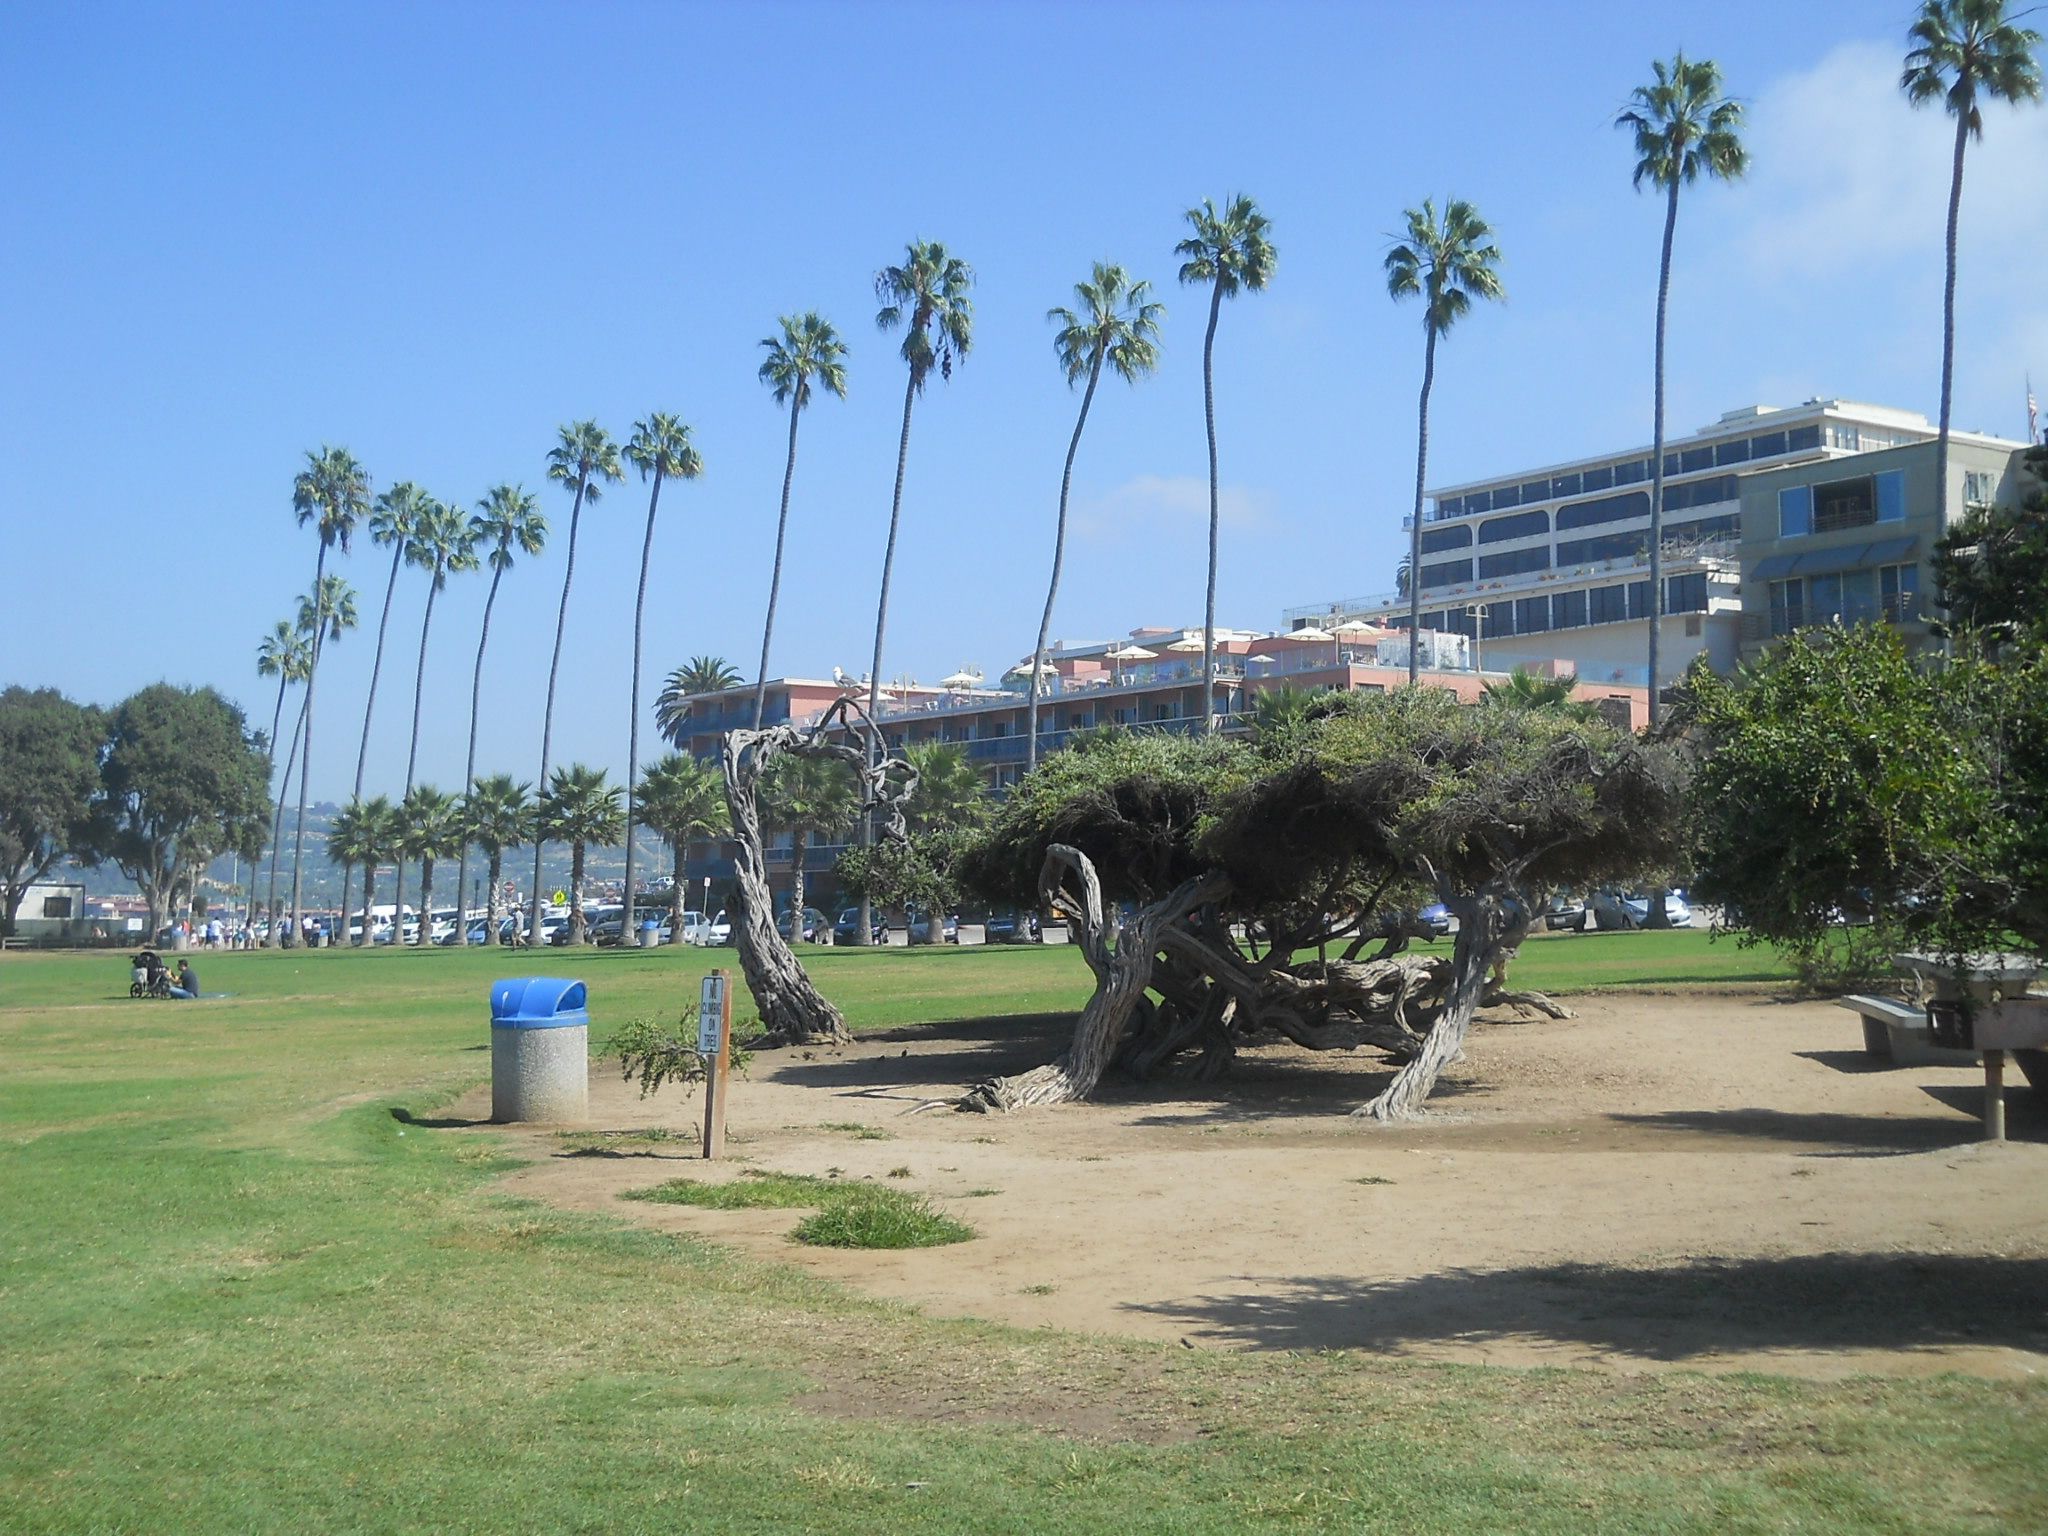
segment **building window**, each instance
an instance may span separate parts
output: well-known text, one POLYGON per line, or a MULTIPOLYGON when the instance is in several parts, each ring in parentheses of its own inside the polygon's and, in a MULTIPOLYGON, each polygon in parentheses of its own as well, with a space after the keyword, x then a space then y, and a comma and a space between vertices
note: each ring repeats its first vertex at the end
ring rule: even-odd
POLYGON ((47 920, 70 920, 73 915, 73 900, 69 895, 44 897, 42 904, 42 917, 47 920))
POLYGON ((1750 440, 1749 451, 1752 460, 1781 455, 1787 451, 1787 434, 1781 431, 1758 436, 1750 440))
POLYGON ((1546 533, 1550 529, 1549 516, 1545 511, 1537 510, 1506 517, 1493 518, 1479 526, 1478 542, 1482 544, 1496 543, 1546 533))
POLYGON ((1507 638, 1514 633, 1513 618, 1513 605, 1510 601, 1485 604, 1482 615, 1483 639, 1507 638))
POLYGON ((1492 505, 1495 510, 1502 510, 1512 508, 1520 504, 1520 494, 1517 486, 1503 486, 1495 489, 1491 496, 1492 505))
POLYGON ((1704 612, 1707 608, 1707 579, 1704 571, 1666 578, 1666 611, 1672 613, 1704 612))
POLYGON ((1637 460, 1616 464, 1613 470, 1613 483, 1617 486, 1640 483, 1649 478, 1648 465, 1647 460, 1637 460))
POLYGON ((1804 624, 1804 583, 1799 577, 1770 583, 1769 592, 1770 632, 1773 637, 1787 635, 1804 624))
POLYGON ((1885 618, 1892 623, 1918 618, 1917 587, 1918 566, 1909 564, 1880 567, 1878 572, 1880 601, 1885 618))
POLYGON ((1588 594, 1591 613, 1590 622, 1597 624, 1620 622, 1627 618, 1626 588, 1618 584, 1592 589, 1588 594))
POLYGON ((1746 462, 1750 456, 1750 441, 1746 438, 1726 441, 1716 445, 1714 452, 1714 462, 1717 467, 1746 462))
POLYGON ((1515 626, 1517 634, 1532 634, 1544 632, 1550 629, 1549 597, 1545 595, 1517 600, 1515 604, 1515 626))
POLYGON ((1609 489, 1615 482, 1614 466, 1601 466, 1583 471, 1581 490, 1588 492, 1609 489))
POLYGON ((1989 506, 1993 500, 1995 492, 1994 476, 1984 471, 1966 471, 1964 478, 1964 501, 1967 506, 1989 506))
POLYGON ((1521 487, 1521 499, 1524 504, 1544 501, 1550 497, 1551 483, 1548 478, 1525 483, 1521 487))
POLYGON ((1612 533, 1574 540, 1560 540, 1556 547, 1558 565, 1562 568, 1608 560, 1629 558, 1643 554, 1647 547, 1647 532, 1642 530, 1612 533))
POLYGON ((1473 579, 1473 563, 1470 558, 1423 565, 1421 569, 1421 587, 1425 589, 1469 582, 1473 579))
POLYGON ((1794 486, 1781 489, 1778 496, 1779 538, 1804 536, 1812 532, 1814 494, 1811 486, 1794 486))
POLYGON ((1550 484, 1550 493, 1553 497, 1576 496, 1582 492, 1582 475, 1575 473, 1552 477, 1550 484))
POLYGON ((1433 554, 1449 550, 1469 547, 1472 542, 1472 531, 1469 524, 1459 524, 1455 526, 1425 529, 1421 537, 1421 549, 1424 554, 1433 554))
POLYGON ((1467 494, 1464 498, 1464 513, 1467 515, 1487 511, 1492 505, 1489 492, 1478 491, 1467 494))
POLYGON ((1713 468, 1715 461, 1715 449, 1708 447, 1699 447, 1685 450, 1680 457, 1680 473, 1686 473, 1713 468))
POLYGON ((1905 515, 1905 488, 1903 471, 1887 471, 1874 476, 1877 509, 1876 520, 1880 522, 1903 522, 1905 515))
POLYGON ((1649 496, 1644 492, 1636 491, 1575 503, 1559 509, 1555 524, 1559 531, 1648 516, 1650 508, 1649 496))
POLYGON ((1560 629, 1582 627, 1587 623, 1588 604, 1586 591, 1582 590, 1552 594, 1552 614, 1553 628, 1560 629))
POLYGON ((1813 486, 1813 509, 1812 532, 1823 533, 1870 525, 1877 520, 1875 477, 1867 475, 1813 486))
POLYGON ((1464 503, 1462 498, 1453 497, 1451 498, 1439 498, 1436 504, 1436 517, 1442 519, 1458 517, 1464 513, 1464 503))
POLYGON ((1651 584, 1645 580, 1627 583, 1629 618, 1634 619, 1644 619, 1650 617, 1651 595, 1651 584))
POLYGON ((1481 580, 1550 569, 1551 554, 1548 548, 1537 547, 1482 555, 1478 559, 1478 574, 1481 580))
POLYGON ((1670 511, 1712 505, 1722 502, 1740 500, 1740 487, 1738 478, 1733 475, 1725 475, 1665 487, 1663 509, 1670 511))
POLYGON ((1697 541, 1740 536, 1740 514, 1727 514, 1717 517, 1693 520, 1667 525, 1664 531, 1666 540, 1697 541))

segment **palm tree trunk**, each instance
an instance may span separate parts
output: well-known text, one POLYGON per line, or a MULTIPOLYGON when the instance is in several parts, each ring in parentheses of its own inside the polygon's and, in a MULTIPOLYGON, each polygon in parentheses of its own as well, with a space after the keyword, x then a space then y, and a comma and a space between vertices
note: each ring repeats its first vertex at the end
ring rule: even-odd
MULTIPOLYGON (((913 405, 916 393, 917 373, 912 369, 906 389, 890 521, 881 576, 875 642, 869 680, 867 708, 870 719, 878 722, 883 650, 890 581, 898 529, 913 405)), ((864 894, 861 901, 855 943, 864 946, 871 942, 872 908, 870 899, 864 894)), ((872 846, 874 828, 872 811, 864 811, 861 818, 862 845, 872 846)))
MULTIPOLYGON (((396 580, 406 541, 402 538, 395 543, 392 563, 387 582, 387 590, 381 612, 357 765, 353 784, 352 801, 360 802, 365 772, 368 739, 381 670, 381 663, 396 580)), ((345 866, 341 905, 345 930, 352 866, 345 866)))
POLYGON ((581 890, 584 874, 586 845, 580 837, 572 841, 572 875, 569 891, 570 898, 569 945, 580 946, 586 942, 587 933, 583 911, 581 890))
MULTIPOLYGON (((480 704, 480 687, 492 608, 504 567, 495 566, 484 612, 472 686, 472 708, 463 789, 465 807, 474 783, 474 764, 480 704)), ((458 907, 462 903, 468 884, 469 837, 466 829, 459 861, 458 880, 458 907)), ((499 868, 495 857, 492 862, 490 902, 491 920, 486 941, 494 941, 496 937, 495 919, 499 868)))
POLYGON ((1212 289, 1212 297, 1203 350, 1204 403, 1208 453, 1210 505, 1208 537, 1208 559, 1203 642, 1203 676, 1204 734, 1213 732, 1216 724, 1214 646, 1215 606, 1218 561, 1220 484, 1213 401, 1213 347, 1223 293, 1220 274, 1212 289))
MULTIPOLYGON (((572 581, 580 513, 587 477, 579 474, 574 500, 565 574, 560 603, 546 699, 540 772, 536 792, 545 795, 551 747, 552 711, 555 697, 560 656, 565 629, 567 604, 572 581)), ((545 839, 537 830, 533 886, 530 904, 529 941, 536 946, 540 945, 543 900, 542 879, 545 839)))
POLYGON ((425 946, 431 943, 432 906, 431 897, 434 860, 423 856, 421 864, 421 915, 417 945, 425 946))
POLYGON ((371 926, 371 913, 374 903, 374 880, 376 861, 373 857, 365 861, 364 874, 362 926, 362 943, 368 944, 372 941, 371 926))
POLYGON ((768 603, 764 624, 762 650, 757 676, 752 724, 756 730, 762 727, 771 640, 778 597, 788 510, 792 486, 801 396, 800 390, 792 392, 788 445, 768 603))
POLYGON ((1060 581, 1072 472, 1079 444, 1099 378, 1105 355, 1105 344, 1099 342, 1094 350, 1087 383, 1065 461, 1059 498, 1055 545, 1050 581, 1027 684, 1030 700, 1027 712, 1027 770, 1035 768, 1037 761, 1040 672, 1043 665, 1050 624, 1060 581))
POLYGON ((499 939, 498 928, 499 909, 498 904, 498 894, 502 871, 501 855, 494 852, 487 861, 489 883, 486 898, 487 913, 485 945, 497 943, 499 939))
POLYGON ((1662 548, 1664 464, 1666 322, 1672 253, 1678 205, 1678 182, 1674 178, 1667 190, 1667 214, 1662 245, 1655 326, 1652 482, 1649 534, 1649 575, 1650 595, 1647 657, 1648 721, 1653 729, 1660 719, 1660 692, 1658 678, 1661 659, 1661 621, 1663 613, 1662 548))
POLYGON ((1943 346, 1939 419, 1936 456, 1936 485, 1937 507, 1945 519, 1948 504, 1947 479, 1952 402, 1952 383, 1954 344, 1954 302, 1957 277, 1958 228, 1969 114, 1967 110, 1958 114, 1953 160, 1952 179, 1945 234, 1945 267, 1943 313, 1943 346))
POLYGON ((671 894, 671 943, 682 944, 684 935, 684 916, 686 901, 686 836, 679 836, 672 845, 673 859, 673 882, 671 894))
POLYGON ((805 864, 808 851, 808 835, 806 829, 799 827, 792 834, 791 928, 790 941, 792 946, 802 940, 803 911, 807 894, 805 864))
POLYGON ((313 698, 326 621, 321 609, 326 541, 323 536, 316 562, 316 578, 312 593, 315 623, 306 678, 301 731, 301 745, 299 791, 295 830, 291 901, 292 918, 295 933, 303 934, 302 877, 303 840, 310 762, 310 742, 313 723, 313 698))
POLYGON ((638 942, 634 927, 635 791, 637 777, 639 701, 642 658, 642 629, 647 579, 662 475, 658 466, 653 478, 645 532, 634 623, 630 695, 629 748, 625 786, 625 843, 623 889, 623 909, 620 946, 627 947, 638 942))
MULTIPOLYGON (((274 765, 278 730, 281 722, 282 705, 289 678, 280 662, 280 684, 274 708, 273 727, 268 739, 270 754, 274 765)), ((288 766, 279 781, 279 809, 273 824, 272 837, 272 882, 269 899, 274 903, 275 898, 276 840, 281 822, 282 796, 289 778, 288 766)), ((252 864, 250 875, 247 908, 244 926, 245 932, 253 937, 255 901, 255 870, 252 864)))
MULTIPOLYGON (((438 565, 430 573, 430 585, 422 626, 420 647, 416 667, 415 696, 405 789, 408 798, 414 786, 419 729, 423 697, 424 667, 439 572, 438 565)), ((402 906, 403 879, 406 862, 402 848, 396 863, 394 878, 395 901, 402 906)), ((426 943, 426 934, 423 926, 416 933, 415 948, 426 943)))
POLYGON ((1427 464, 1429 402, 1433 386, 1434 352, 1437 336, 1436 326, 1426 317, 1425 370, 1419 399, 1418 420, 1418 453, 1413 506, 1408 573, 1409 610, 1409 685, 1418 686, 1420 667, 1420 642, 1421 532, 1427 464))
POLYGON ((300 736, 304 725, 304 704, 302 699, 302 709, 295 723, 294 733, 279 786, 272 832, 272 849, 267 902, 270 925, 265 947, 280 948, 282 934, 279 919, 277 891, 281 850, 281 825, 285 799, 288 794, 292 770, 298 756, 300 736))

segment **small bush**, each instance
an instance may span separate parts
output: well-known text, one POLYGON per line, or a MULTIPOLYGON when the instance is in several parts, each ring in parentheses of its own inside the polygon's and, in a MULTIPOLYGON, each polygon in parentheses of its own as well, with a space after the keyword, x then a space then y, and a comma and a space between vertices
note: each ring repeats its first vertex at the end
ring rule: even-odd
POLYGON ((864 1249, 903 1249, 946 1245, 970 1240, 975 1234, 970 1227, 934 1209, 925 1199, 873 1186, 840 1186, 834 1198, 814 1215, 799 1223, 791 1235, 797 1241, 817 1246, 864 1249))
POLYGON ((820 1206, 841 1196, 847 1187, 820 1177, 749 1171, 736 1180, 716 1183, 687 1178, 675 1179, 649 1188, 625 1191, 622 1198, 724 1210, 767 1208, 796 1208, 820 1206))

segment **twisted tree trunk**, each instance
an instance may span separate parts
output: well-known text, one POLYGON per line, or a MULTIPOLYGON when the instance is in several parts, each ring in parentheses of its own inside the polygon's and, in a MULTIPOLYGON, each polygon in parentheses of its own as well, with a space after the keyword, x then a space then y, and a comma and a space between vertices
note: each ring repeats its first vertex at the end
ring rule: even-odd
POLYGON ((1049 847, 1039 882, 1040 907, 1065 919, 1097 980, 1096 991, 1081 1012, 1070 1048, 1057 1060, 1018 1076, 990 1078, 973 1086, 955 1105, 962 1110, 992 1112, 1079 1100, 1089 1097, 1120 1047, 1151 982, 1163 931, 1198 907, 1220 897, 1228 883, 1215 873, 1188 880, 1163 899, 1138 908, 1128 922, 1106 917, 1098 874, 1087 856, 1071 846, 1056 843, 1049 847))

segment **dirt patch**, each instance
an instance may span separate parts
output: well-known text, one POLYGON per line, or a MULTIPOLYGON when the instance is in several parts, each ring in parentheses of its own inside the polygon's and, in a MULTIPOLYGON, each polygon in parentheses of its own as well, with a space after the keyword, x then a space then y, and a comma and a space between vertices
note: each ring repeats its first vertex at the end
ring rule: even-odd
MULTIPOLYGON (((507 1180, 517 1193, 699 1236, 942 1314, 1235 1350, 1339 1348, 1398 1358, 1615 1369, 1758 1369, 1809 1377, 1958 1371, 2012 1379, 2048 1370, 2048 1109, 2022 1089, 2009 1094, 2009 1145, 1979 1144, 1980 1075, 1952 1069, 1878 1069, 1861 1054, 1855 1016, 1826 1004, 1728 997, 1608 997, 1583 999, 1579 1020, 1483 1023, 1421 1125, 1387 1128, 1347 1118, 1390 1074, 1376 1052, 1315 1054, 1284 1044, 1250 1050, 1221 1085, 1108 1083, 1100 1101, 998 1118, 909 1110, 988 1074, 1033 1066, 1059 1049, 1067 1017, 975 1021, 881 1032, 846 1050, 768 1052, 731 1094, 729 1161, 707 1166, 693 1155, 697 1103, 670 1094, 645 1102, 602 1061, 591 1077, 592 1126, 610 1132, 664 1127, 676 1140, 577 1139, 519 1130, 536 1161, 507 1180), (790 1242, 791 1211, 717 1211, 619 1201, 620 1192, 681 1175, 733 1178, 748 1168, 878 1181, 928 1194, 981 1235, 953 1248, 876 1253, 809 1250, 790 1242)), ((483 1119, 488 1089, 450 1110, 483 1119)))

